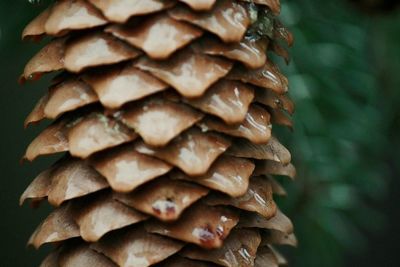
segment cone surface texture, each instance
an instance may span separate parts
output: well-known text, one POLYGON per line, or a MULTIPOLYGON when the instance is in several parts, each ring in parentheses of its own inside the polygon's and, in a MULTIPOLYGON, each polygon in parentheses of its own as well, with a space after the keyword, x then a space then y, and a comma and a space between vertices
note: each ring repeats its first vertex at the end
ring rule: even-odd
POLYGON ((30 162, 40 156, 59 154, 59 160, 36 177, 21 196, 20 204, 28 200, 35 205, 47 200, 55 209, 36 229, 28 243, 37 248, 50 242, 55 250, 42 261, 41 267, 109 267, 184 266, 269 267, 285 265, 286 261, 274 247, 281 245, 297 245, 292 223, 280 210, 274 200, 274 196, 287 194, 275 176, 295 177, 295 171, 289 152, 272 132, 272 125, 292 127, 290 116, 295 108, 287 95, 288 81, 271 60, 275 53, 288 61, 288 54, 284 46, 292 44, 292 36, 276 18, 280 11, 279 0, 60 0, 55 1, 25 28, 22 39, 39 40, 44 36, 49 41, 27 64, 21 76, 21 82, 33 81, 48 73, 54 74, 49 90, 38 102, 25 121, 26 126, 48 120, 49 124, 29 145, 24 158, 30 162))

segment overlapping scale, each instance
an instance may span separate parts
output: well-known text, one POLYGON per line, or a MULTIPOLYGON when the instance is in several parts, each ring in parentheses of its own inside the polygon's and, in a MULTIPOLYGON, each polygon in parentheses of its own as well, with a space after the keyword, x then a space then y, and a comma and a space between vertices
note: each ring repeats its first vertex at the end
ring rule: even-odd
POLYGON ((280 40, 278 39, 284 40, 287 44, 288 46, 292 46, 294 42, 294 38, 292 33, 278 20, 275 20, 274 23, 274 28, 273 30, 274 38, 280 40))
POLYGON ((44 26, 49 16, 51 11, 50 8, 47 8, 27 25, 24 29, 22 35, 22 39, 27 39, 31 38, 33 39, 37 39, 46 34, 45 26, 44 26))
POLYGON ((273 176, 269 175, 268 174, 267 178, 270 182, 272 187, 273 193, 279 196, 287 196, 287 193, 285 189, 273 176))
POLYGON ((235 198, 230 197, 226 195, 218 194, 211 195, 205 200, 207 204, 215 206, 216 205, 230 205, 240 209, 255 212, 267 219, 273 217, 276 213, 276 205, 273 200, 272 191, 272 186, 269 181, 261 177, 252 177, 247 191, 243 196, 235 198))
POLYGON ((36 230, 28 242, 37 248, 46 243, 55 243, 77 237, 81 237, 84 240, 90 242, 96 242, 105 234, 121 228, 135 224, 148 219, 148 216, 141 213, 113 199, 109 193, 102 196, 91 197, 77 200, 63 205, 52 212, 36 230), (110 215, 114 220, 109 220, 110 215))
POLYGON ((211 55, 218 55, 223 56, 230 59, 238 61, 244 64, 250 68, 260 68, 265 64, 267 59, 267 54, 266 56, 268 41, 265 39, 253 39, 245 37, 240 43, 227 44, 220 41, 216 38, 208 38, 204 38, 199 44, 196 44, 196 48, 205 53, 211 55))
POLYGON ((76 237, 80 237, 79 227, 76 223, 73 218, 73 213, 71 205, 67 204, 58 208, 54 211, 42 222, 29 239, 28 244, 32 245, 38 248, 44 244, 49 243, 53 243, 62 241, 76 237))
POLYGON ((207 250, 195 247, 186 248, 182 253, 185 257, 197 260, 201 260, 210 262, 227 267, 231 267, 254 266, 257 250, 261 242, 261 237, 257 230, 244 229, 242 230, 234 230, 225 241, 222 248, 215 250, 207 250))
POLYGON ((188 48, 175 55, 172 59, 164 61, 154 61, 148 58, 141 58, 136 65, 139 69, 150 72, 150 73, 168 84, 178 91, 179 93, 188 98, 199 97, 204 94, 208 87, 227 74, 230 70, 232 66, 231 62, 220 58, 212 57, 199 53, 195 53, 192 49, 188 48))
POLYGON ((26 200, 28 199, 32 201, 32 203, 39 202, 44 199, 48 196, 52 180, 52 176, 51 176, 54 169, 54 167, 52 167, 40 173, 30 184, 25 190, 21 196, 19 202, 20 205, 23 205, 26 200))
POLYGON ((219 36, 224 42, 240 42, 244 36, 247 29, 250 24, 250 18, 246 7, 239 2, 224 0, 219 0, 210 12, 196 12, 187 7, 181 6, 171 10, 169 13, 174 19, 186 21, 196 25, 219 36))
POLYGON ((39 156, 65 152, 65 156, 50 168, 37 176, 21 197, 20 202, 31 199, 34 204, 46 199, 57 209, 36 229, 29 242, 36 247, 49 243, 57 244, 57 249, 44 260, 41 267, 77 267, 91 265, 103 267, 161 266, 217 266, 238 267, 279 266, 287 262, 271 245, 297 245, 292 223, 279 209, 272 196, 287 194, 273 175, 296 176, 290 153, 272 134, 272 124, 292 126, 289 117, 294 111, 294 106, 287 94, 288 81, 266 54, 270 50, 288 60, 288 53, 280 44, 281 39, 291 46, 294 36, 274 17, 271 36, 250 36, 254 9, 271 15, 280 13, 279 0, 230 1, 200 0, 61 0, 54 3, 27 26, 23 34, 23 39, 38 39, 44 36, 56 37, 26 65, 21 81, 38 79, 42 74, 59 71, 64 71, 55 78, 47 94, 40 99, 26 120, 26 126, 47 119, 56 119, 28 147, 25 158, 31 161, 39 156))
MULTIPOLYGON (((107 267, 118 267, 112 261, 103 255, 94 251, 94 250, 90 249, 88 245, 79 245, 77 246, 69 247, 63 250, 58 257, 59 267, 73 267, 86 266, 107 267)), ((57 265, 49 265, 49 267, 54 267, 57 265)))
POLYGON ((74 159, 64 159, 49 169, 39 174, 21 196, 20 203, 21 205, 27 199, 38 200, 47 197, 49 202, 50 203, 55 206, 59 206, 64 202, 68 200, 84 196, 98 191, 108 187, 109 186, 105 179, 98 173, 84 162, 74 159))
POLYGON ((267 219, 260 215, 256 213, 251 213, 243 214, 240 221, 240 227, 251 228, 258 228, 263 229, 276 230, 284 233, 289 234, 293 233, 293 225, 289 218, 285 215, 278 209, 274 217, 267 219))
POLYGON ((66 128, 67 120, 58 120, 49 126, 32 141, 28 147, 25 154, 24 158, 30 161, 32 161, 36 158, 41 155, 45 155, 63 152, 68 151, 69 147, 69 143, 66 134, 66 128))
POLYGON ((239 80, 243 82, 251 84, 262 88, 269 89, 279 94, 285 94, 288 90, 288 83, 287 79, 283 76, 275 65, 268 60, 265 65, 257 69, 250 69, 243 67, 245 66, 238 65, 229 73, 228 78, 234 80, 239 80))
POLYGON ((26 80, 36 80, 40 78, 43 73, 47 73, 61 70, 65 67, 64 63, 65 47, 66 38, 61 38, 55 40, 51 42, 43 48, 27 63, 25 67, 21 78, 22 82, 26 80))
POLYGON ((255 261, 255 267, 278 267, 279 265, 278 261, 274 253, 270 248, 265 246, 266 247, 263 247, 259 248, 256 260, 255 261))
POLYGON ((145 227, 149 232, 167 236, 180 240, 198 245, 204 248, 210 249, 215 248, 220 248, 234 226, 238 223, 239 219, 238 213, 226 207, 211 207, 200 203, 193 206, 189 209, 177 220, 173 223, 163 223, 154 221, 147 223, 145 227))
POLYGON ((201 127, 206 130, 212 130, 224 133, 233 136, 245 138, 252 142, 254 144, 264 144, 268 142, 271 136, 271 130, 272 126, 270 123, 270 114, 264 109, 253 104, 249 109, 244 121, 238 125, 228 125, 221 121, 209 117, 200 123, 201 127))
POLYGON ((126 41, 136 47, 140 48, 150 57, 154 59, 165 59, 179 49, 183 47, 202 35, 202 31, 195 27, 187 23, 175 20, 171 18, 166 14, 161 14, 161 15, 150 18, 139 26, 114 25, 106 29, 106 31, 111 33, 121 39, 126 41), (161 51, 160 46, 164 47, 161 51))
POLYGON ((254 90, 246 85, 239 82, 225 80, 221 80, 210 87, 204 95, 198 98, 190 99, 185 99, 184 101, 197 108, 205 112, 219 117, 228 124, 237 124, 244 121, 248 112, 249 107, 254 97, 254 90))
POLYGON ((288 264, 288 262, 286 258, 277 250, 271 245, 268 246, 275 256, 277 260, 279 266, 287 266, 288 264))
POLYGON ((80 121, 68 131, 69 149, 71 155, 82 158, 86 158, 96 152, 125 143, 135 140, 137 136, 134 132, 129 130, 126 126, 114 119, 99 113, 93 113, 80 121))
POLYGON ((119 229, 139 222, 148 218, 146 216, 114 200, 111 195, 105 195, 93 200, 89 200, 88 202, 78 203, 79 207, 75 212, 75 220, 79 227, 81 237, 88 242, 93 242, 97 241, 105 234, 113 230, 119 229), (111 220, 105 218, 113 218, 111 220))
POLYGON ((33 38, 40 37, 45 34, 54 36, 66 34, 68 32, 72 30, 88 29, 106 24, 108 22, 96 8, 84 0, 62 0, 57 2, 43 12, 29 24, 27 26, 24 30, 22 36, 24 38, 33 38))
POLYGON ((105 177, 112 188, 118 192, 130 192, 139 186, 156 178, 168 172, 172 169, 172 166, 155 158, 137 152, 132 145, 127 145, 110 151, 106 151, 93 157, 91 161, 95 169, 105 177))
POLYGON ((168 86, 154 77, 136 68, 131 64, 127 64, 126 66, 113 68, 112 69, 102 70, 86 74, 83 78, 92 88, 96 92, 101 103, 106 107, 112 109, 120 108, 124 104, 159 92, 167 88, 168 86))
POLYGON ((239 140, 235 140, 232 145, 227 152, 229 154, 238 157, 250 158, 254 159, 263 160, 269 160, 278 162, 284 164, 290 163, 291 159, 291 155, 289 151, 272 135, 267 144, 256 145, 244 139, 239 140))
POLYGON ((102 25, 106 24, 107 22, 100 12, 90 4, 83 0, 64 0, 58 1, 51 7, 51 12, 46 21, 44 25, 45 30, 48 35, 58 35, 70 30, 75 30, 91 28, 102 25))
POLYGON ((98 32, 94 32, 89 34, 67 41, 67 37, 56 39, 50 43, 41 50, 29 61, 24 70, 22 77, 22 81, 29 80, 37 80, 42 74, 52 72, 63 70, 65 69, 73 73, 79 72, 90 67, 94 67, 104 65, 109 65, 136 58, 141 52, 109 34, 98 32))
POLYGON ((265 174, 274 175, 278 175, 287 176, 293 179, 295 178, 296 174, 296 170, 293 164, 289 163, 287 164, 283 164, 279 162, 271 160, 266 160, 258 162, 257 161, 256 169, 254 173, 256 175, 267 175, 265 174))
POLYGON ((211 9, 213 5, 218 1, 216 0, 179 0, 184 3, 185 3, 195 10, 203 11, 211 9))
POLYGON ((75 72, 79 72, 86 68, 91 67, 113 64, 132 59, 138 56, 140 52, 132 47, 115 38, 108 34, 94 32, 94 33, 72 40, 68 45, 65 51, 65 67, 68 71, 75 72))
POLYGON ((45 118, 51 119, 55 119, 67 112, 72 111, 84 106, 97 102, 98 98, 89 85, 76 78, 70 78, 50 88, 49 92, 42 98, 28 117, 25 122, 25 127, 32 123, 41 121, 45 118))
POLYGON ((111 259, 121 267, 129 267, 133 266, 142 267, 147 267, 162 261, 181 250, 184 244, 180 242, 154 234, 147 233, 145 230, 140 227, 118 232, 101 239, 98 243, 94 243, 91 247, 98 252, 105 255, 111 259))
POLYGON ((245 194, 248 188, 250 177, 254 170, 255 166, 251 161, 236 157, 223 156, 218 159, 215 162, 204 175, 196 176, 188 176, 181 172, 176 172, 171 174, 171 177, 195 182, 210 188, 227 194, 233 197, 239 197, 245 194))
POLYGON ((179 136, 170 143, 164 147, 158 148, 151 147, 143 143, 138 143, 135 148, 138 152, 161 159, 179 168, 187 174, 191 176, 202 175, 206 173, 212 164, 220 155, 224 153, 231 143, 227 138, 217 134, 208 132, 204 133, 194 127, 179 136))
POLYGON ((283 109, 289 113, 289 114, 293 114, 294 112, 294 105, 290 98, 286 95, 280 95, 271 90, 258 90, 257 89, 255 98, 257 102, 261 103, 272 108, 273 109, 283 109))
POLYGON ((87 0, 101 10, 108 20, 112 22, 124 23, 131 17, 135 16, 148 14, 157 12, 170 7, 175 4, 175 0, 87 0))
POLYGON ((190 127, 203 118, 203 114, 193 109, 189 106, 168 101, 164 99, 159 99, 155 98, 135 105, 131 108, 126 109, 121 116, 123 122, 138 133, 143 139, 146 144, 159 147, 167 145, 170 141, 176 137, 182 132, 190 127))
POLYGON ((272 109, 271 111, 270 109, 271 118, 271 122, 275 124, 285 126, 292 130, 293 130, 293 123, 291 119, 286 113, 279 109, 272 109))
POLYGON ((275 230, 268 230, 270 231, 265 231, 262 236, 263 238, 261 246, 262 245, 267 246, 268 244, 277 245, 282 245, 297 246, 298 242, 296 237, 294 233, 289 234, 275 230))
POLYGON ((138 210, 151 215, 163 221, 174 221, 178 219, 183 211, 201 198, 208 194, 209 190, 205 187, 201 187, 191 183, 175 180, 174 180, 165 177, 156 179, 154 182, 149 182, 130 194, 118 194, 114 197, 119 201, 138 210))

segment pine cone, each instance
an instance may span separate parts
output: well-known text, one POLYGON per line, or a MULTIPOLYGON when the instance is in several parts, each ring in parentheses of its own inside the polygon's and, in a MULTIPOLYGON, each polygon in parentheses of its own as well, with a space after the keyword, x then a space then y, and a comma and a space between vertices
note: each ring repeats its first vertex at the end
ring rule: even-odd
POLYGON ((293 104, 287 95, 288 81, 267 57, 268 49, 288 60, 288 53, 281 45, 282 39, 291 45, 293 36, 275 19, 281 8, 278 0, 237 1, 195 0, 166 1, 162 0, 59 0, 32 21, 23 32, 23 39, 39 39, 44 36, 54 37, 26 66, 20 81, 37 80, 42 74, 57 72, 48 93, 40 100, 25 122, 26 126, 47 119, 55 120, 28 147, 25 157, 29 162, 42 155, 64 153, 60 160, 39 175, 21 196, 21 204, 29 198, 36 205, 46 198, 55 209, 34 232, 28 243, 38 248, 46 243, 55 243, 55 250, 42 263, 41 267, 130 266, 277 266, 287 263, 273 245, 296 245, 292 223, 278 208, 273 199, 273 194, 284 195, 285 191, 272 176, 279 175, 294 177, 295 172, 289 151, 271 134, 272 123, 292 127, 288 115, 293 112, 293 104))

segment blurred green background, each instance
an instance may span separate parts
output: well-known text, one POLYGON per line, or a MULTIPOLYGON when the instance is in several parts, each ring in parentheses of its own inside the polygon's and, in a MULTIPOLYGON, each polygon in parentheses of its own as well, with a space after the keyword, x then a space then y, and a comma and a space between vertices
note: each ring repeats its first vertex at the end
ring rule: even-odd
MULTIPOLYGON (((291 266, 299 267, 376 266, 398 266, 400 210, 398 206, 400 199, 400 86, 400 12, 392 6, 381 12, 376 9, 361 9, 349 0, 285 0, 283 4, 283 14, 282 19, 295 35, 296 45, 291 49, 292 63, 288 66, 281 64, 291 83, 291 95, 297 104, 297 110, 294 118, 295 133, 279 128, 285 144, 291 148, 299 173, 297 181, 292 183, 282 179, 289 192, 289 197, 278 201, 294 221, 300 244, 297 249, 282 248, 290 256, 291 266)), ((20 159, 27 145, 43 126, 23 130, 23 120, 46 89, 47 80, 21 87, 16 83, 26 61, 40 48, 40 44, 24 43, 20 42, 20 34, 25 24, 43 9, 44 4, 29 4, 27 0, 2 0, 0 4, 0 72, 2 126, 1 131, 1 195, 1 247, 0 267, 14 266, 18 267, 37 266, 49 248, 42 249, 38 252, 24 246, 29 235, 48 211, 48 206, 35 211, 27 207, 18 207, 19 196, 35 175, 55 159, 41 159, 32 164, 20 164, 20 159)), ((372 4, 378 1, 364 1, 372 4)))

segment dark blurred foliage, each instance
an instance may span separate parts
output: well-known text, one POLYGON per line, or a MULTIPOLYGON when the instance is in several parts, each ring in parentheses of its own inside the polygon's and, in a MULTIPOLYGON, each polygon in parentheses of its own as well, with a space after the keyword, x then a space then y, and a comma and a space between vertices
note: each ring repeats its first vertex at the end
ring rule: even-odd
MULTIPOLYGON (((388 9, 374 6, 372 10, 380 15, 371 16, 371 6, 364 6, 369 1, 341 0, 283 0, 283 20, 296 36, 295 46, 290 50, 293 57, 291 64, 286 67, 281 59, 283 73, 287 73, 291 83, 291 94, 297 105, 294 134, 284 129, 277 129, 284 142, 291 148, 298 170, 298 177, 295 183, 282 179, 289 192, 288 198, 280 199, 281 208, 289 214, 295 223, 300 244, 298 249, 284 249, 291 259, 291 267, 378 266, 399 266, 396 262, 397 243, 400 238, 397 229, 400 217, 396 204, 400 199, 399 171, 400 148, 400 14, 394 10, 394 6, 388 9)), ((40 44, 25 44, 20 41, 20 33, 27 22, 42 10, 47 1, 43 0, 36 4, 29 4, 27 0, 2 0, 0 4, 0 71, 2 128, 1 135, 1 192, 0 196, 2 243, 0 266, 37 266, 49 247, 37 252, 24 246, 30 234, 47 212, 48 206, 35 211, 27 207, 18 207, 19 196, 35 175, 55 159, 42 159, 32 164, 19 165, 20 158, 26 146, 44 125, 23 131, 22 122, 40 96, 45 92, 48 79, 21 87, 16 82, 25 62, 40 48, 40 44)))
MULTIPOLYGON (((283 7, 284 20, 296 37, 296 44, 291 50, 293 57, 292 65, 283 69, 288 72, 291 83, 291 94, 297 104, 294 135, 290 134, 288 139, 298 168, 298 179, 296 183, 290 184, 289 199, 283 201, 296 225, 296 230, 299 240, 299 248, 293 252, 293 266, 345 266, 345 256, 368 258, 362 265, 355 260, 355 266, 367 266, 374 261, 372 254, 366 254, 369 245, 375 249, 385 249, 385 242, 375 243, 370 239, 383 234, 397 218, 394 213, 389 219, 381 210, 381 206, 386 206, 387 197, 397 188, 390 186, 400 173, 395 159, 399 159, 399 115, 400 93, 399 89, 400 55, 400 15, 392 11, 389 15, 372 16, 368 13, 362 13, 349 2, 343 1, 292 0, 285 3, 283 7)), ((391 255, 387 255, 386 261, 373 266, 398 266, 398 263, 391 263, 391 255)), ((389 232, 394 241, 400 237, 396 232, 389 232)), ((387 242, 386 247, 392 247, 398 244, 387 242)))
POLYGON ((23 121, 32 109, 35 103, 47 89, 48 79, 22 87, 17 84, 18 78, 26 62, 43 44, 23 43, 20 38, 23 27, 43 9, 43 5, 34 5, 25 0, 1 0, 0 5, 0 87, 1 92, 0 103, 1 125, 1 143, 0 150, 1 160, 0 189, 1 187, 0 200, 1 205, 0 222, 2 242, 1 241, 0 267, 20 267, 39 266, 39 262, 46 255, 49 248, 38 251, 26 247, 27 240, 34 229, 48 213, 49 209, 45 207, 35 210, 26 205, 21 208, 18 204, 19 196, 34 177, 52 163, 54 159, 42 159, 32 164, 27 163, 21 164, 20 160, 29 142, 39 133, 43 126, 23 130, 23 121))
POLYGON ((367 12, 372 14, 385 13, 392 12, 396 10, 400 5, 400 1, 398 0, 350 0, 353 4, 359 8, 364 12, 367 12))

